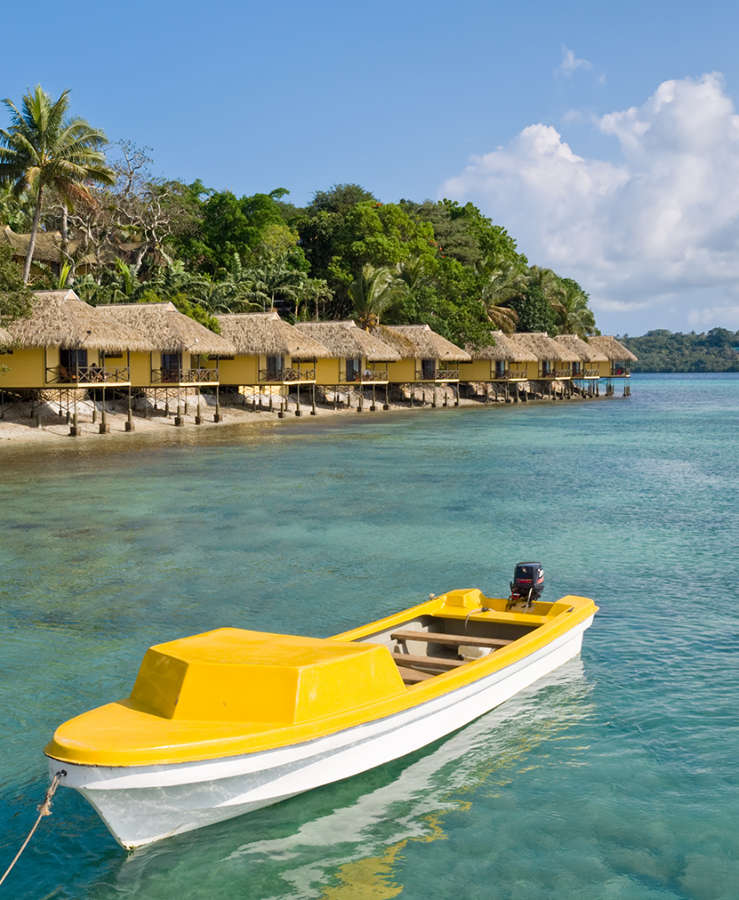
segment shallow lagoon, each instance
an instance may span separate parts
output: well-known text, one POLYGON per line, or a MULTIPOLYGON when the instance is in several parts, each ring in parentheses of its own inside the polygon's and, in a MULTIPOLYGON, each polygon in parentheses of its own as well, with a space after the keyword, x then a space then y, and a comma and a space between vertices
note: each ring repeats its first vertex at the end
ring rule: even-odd
POLYGON ((581 655, 554 678, 422 753, 268 809, 125 856, 86 803, 64 790, 6 885, 13 897, 450 897, 734 897, 739 877, 737 730, 739 628, 736 617, 739 376, 634 376, 631 400, 370 416, 259 431, 226 429, 166 444, 113 442, 70 449, 1 452, 3 537, 0 549, 3 644, 0 707, 5 727, 0 749, 0 869, 4 869, 32 823, 46 783, 41 749, 57 723, 88 707, 128 694, 144 648, 157 641, 223 624, 322 635, 340 631, 451 587, 474 586, 502 594, 518 559, 535 556, 546 563, 546 599, 570 592, 593 596, 602 607, 581 655))

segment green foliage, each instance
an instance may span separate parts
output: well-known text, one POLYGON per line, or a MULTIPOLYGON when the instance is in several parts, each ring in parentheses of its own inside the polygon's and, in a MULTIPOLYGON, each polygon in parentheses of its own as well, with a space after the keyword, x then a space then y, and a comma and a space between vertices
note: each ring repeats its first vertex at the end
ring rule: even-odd
POLYGON ((537 270, 533 266, 528 275, 525 292, 511 299, 508 304, 516 313, 518 319, 517 330, 523 332, 541 332, 556 333, 555 315, 548 294, 550 290, 547 277, 542 274, 544 270, 537 270))
POLYGON ((631 364, 631 372, 739 372, 739 331, 734 332, 721 328, 715 328, 705 333, 673 333, 667 330, 652 330, 640 337, 623 337, 618 339, 639 358, 637 362, 631 364))
POLYGON ((180 312, 198 322, 216 333, 220 333, 220 326, 216 317, 197 303, 193 302, 183 293, 174 293, 167 296, 161 296, 152 289, 145 289, 137 301, 139 303, 154 303, 171 302, 180 312))
POLYGON ((0 245, 0 325, 6 325, 14 319, 29 315, 33 293, 24 283, 21 270, 13 259, 10 247, 0 245))
POLYGON ((27 192, 34 196, 35 206, 28 251, 23 276, 26 283, 29 279, 35 240, 40 218, 44 189, 52 190, 68 208, 79 202, 92 202, 88 183, 114 184, 115 175, 107 166, 101 148, 106 142, 104 132, 92 128, 84 119, 66 120, 69 91, 64 91, 54 103, 40 85, 31 93, 24 95, 21 111, 8 99, 3 101, 11 116, 10 130, 0 129, 0 185, 12 185, 14 195, 18 197, 27 192))

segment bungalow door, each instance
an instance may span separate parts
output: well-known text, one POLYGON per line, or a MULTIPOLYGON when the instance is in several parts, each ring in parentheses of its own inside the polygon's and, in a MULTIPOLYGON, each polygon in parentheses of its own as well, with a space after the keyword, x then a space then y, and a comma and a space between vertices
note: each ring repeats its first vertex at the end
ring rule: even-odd
POLYGON ((161 356, 161 381, 169 383, 181 381, 182 359, 182 354, 179 352, 163 352, 161 356))
POLYGON ((267 357, 267 381, 273 382, 283 380, 284 366, 284 357, 281 355, 271 355, 267 357))
POLYGON ((64 383, 75 382, 79 380, 79 370, 87 367, 87 349, 82 349, 60 348, 60 353, 59 380, 64 383))
POLYGON ((496 360, 495 367, 495 378, 504 378, 506 373, 506 364, 505 360, 496 360))
POLYGON ((551 360, 542 360, 542 377, 549 377, 551 374, 551 360))
POLYGON ((346 358, 346 382, 355 382, 360 380, 361 368, 361 358, 346 358))
POLYGON ((434 380, 436 377, 436 359, 422 359, 421 364, 422 380, 434 380))

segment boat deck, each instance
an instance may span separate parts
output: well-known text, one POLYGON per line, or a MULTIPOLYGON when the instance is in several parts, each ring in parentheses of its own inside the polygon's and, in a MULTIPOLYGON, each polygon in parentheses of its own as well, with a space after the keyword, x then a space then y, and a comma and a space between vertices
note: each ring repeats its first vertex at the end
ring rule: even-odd
POLYGON ((440 616, 420 616, 388 631, 364 639, 387 646, 406 686, 410 687, 442 674, 474 662, 512 644, 517 639, 539 627, 546 617, 524 612, 524 623, 519 612, 515 612, 486 620, 440 616))

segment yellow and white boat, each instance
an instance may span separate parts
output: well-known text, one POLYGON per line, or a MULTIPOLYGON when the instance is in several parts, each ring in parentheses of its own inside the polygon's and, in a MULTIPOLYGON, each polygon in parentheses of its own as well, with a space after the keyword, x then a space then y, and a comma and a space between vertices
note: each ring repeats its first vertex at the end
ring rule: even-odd
POLYGON ((224 628, 153 646, 145 655, 130 697, 84 713, 60 726, 46 749, 52 776, 63 770, 61 783, 78 790, 88 799, 122 846, 131 849, 272 804, 302 792, 353 775, 410 753, 469 723, 577 655, 597 608, 591 599, 569 595, 555 602, 510 605, 510 600, 484 597, 479 590, 454 590, 394 615, 326 639, 224 628))

